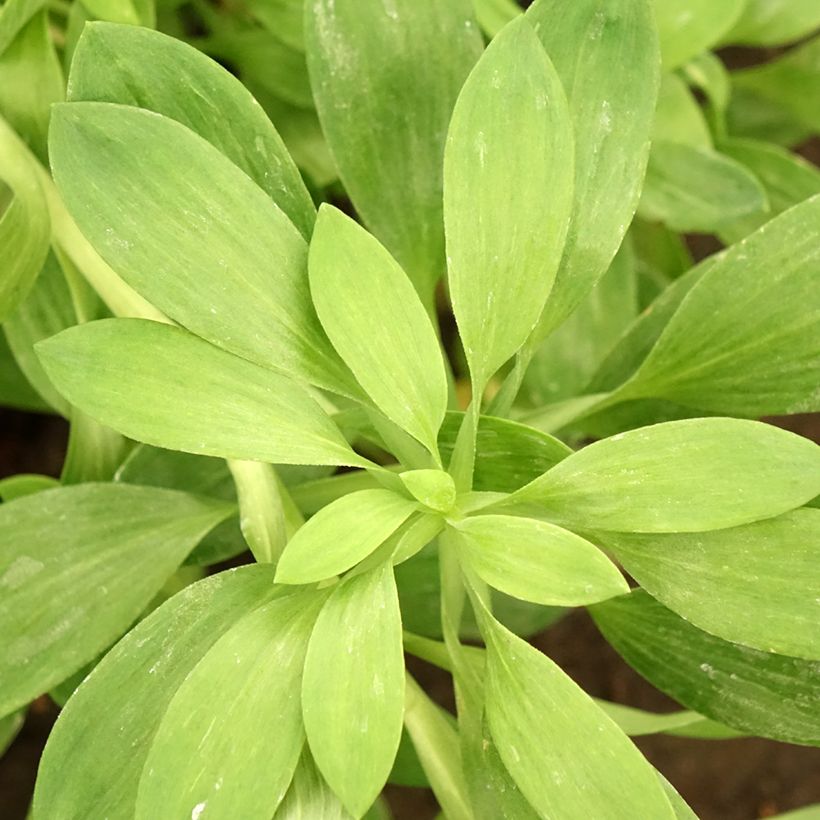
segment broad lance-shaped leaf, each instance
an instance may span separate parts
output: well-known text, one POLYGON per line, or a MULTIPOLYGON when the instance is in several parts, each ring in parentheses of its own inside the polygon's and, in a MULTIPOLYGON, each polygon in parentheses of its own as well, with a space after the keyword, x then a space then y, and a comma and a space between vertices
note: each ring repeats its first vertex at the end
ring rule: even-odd
POLYGON ((250 361, 342 393, 358 395, 358 387, 325 336, 311 303, 307 277, 307 245, 291 221, 249 177, 207 141, 178 122, 149 111, 110 103, 78 102, 54 107, 50 131, 50 154, 55 180, 67 207, 87 239, 117 273, 170 318, 209 341, 250 361))
POLYGON ((274 569, 270 566, 252 565, 211 576, 184 589, 143 620, 107 654, 67 704, 48 740, 36 785, 35 810, 39 816, 83 820, 90 817, 133 818, 139 780, 152 740, 173 696, 189 674, 217 640, 242 617, 277 596, 291 592, 273 584, 274 569))
POLYGON ((135 820, 154 820, 158 817, 208 817, 227 820, 271 817, 287 790, 304 743, 299 693, 304 659, 311 628, 326 594, 313 591, 278 597, 244 616, 219 638, 186 677, 169 703, 150 746, 139 784, 135 820))
POLYGON ((769 414, 807 412, 819 407, 817 386, 820 379, 820 290, 817 286, 820 245, 816 240, 820 222, 820 194, 780 215, 718 257, 684 299, 646 359, 620 394, 627 398, 660 397, 705 410, 751 416, 769 414))
POLYGON ((743 12, 733 28, 724 39, 728 43, 758 46, 778 46, 799 40, 820 28, 820 6, 813 0, 747 0, 743 12))
POLYGON ((315 208, 302 179, 281 138, 263 110, 239 80, 200 51, 181 41, 152 30, 132 25, 92 22, 84 28, 72 59, 68 98, 70 102, 89 101, 119 103, 153 111, 180 122, 210 142, 257 183, 285 213, 305 238, 309 239, 315 216, 315 208))
POLYGON ((805 507, 774 518, 731 529, 694 534, 642 535, 622 533, 601 533, 599 541, 615 555, 632 577, 656 599, 696 626, 722 638, 766 651, 810 659, 820 659, 820 572, 820 510, 805 507))
POLYGON ((487 648, 486 712, 491 732, 501 758, 523 794, 541 816, 581 820, 593 817, 615 816, 671 820, 674 815, 652 768, 616 725, 588 696, 547 657, 499 624, 486 610, 478 612, 487 648))
POLYGON ((459 90, 482 50, 482 39, 469 0, 389 0, 312 0, 306 3, 305 43, 312 88, 323 131, 340 172, 343 183, 363 221, 400 263, 428 308, 432 306, 433 289, 444 268, 444 239, 442 221, 442 164, 446 131, 459 90))
POLYGON ((437 435, 446 411, 447 385, 440 347, 430 320, 410 281, 385 248, 351 219, 335 208, 323 204, 320 210, 309 253, 309 275, 312 298, 323 326, 334 346, 378 408, 391 420, 422 442, 433 453, 437 453, 437 435))
POLYGON ((591 610, 596 623, 606 638, 628 663, 655 686, 688 708, 743 732, 792 743, 820 746, 820 669, 817 662, 764 652, 726 641, 694 627, 657 602, 646 592, 635 590, 630 595, 595 605, 591 610))
POLYGON ((722 0, 718 3, 711 0, 677 0, 671 3, 666 0, 653 0, 652 4, 659 33, 664 70, 670 71, 707 50, 721 38, 736 23, 744 8, 746 0, 722 0))
POLYGON ((573 164, 573 141, 570 115, 561 82, 528 22, 522 17, 509 24, 492 42, 468 78, 458 99, 449 129, 444 161, 444 209, 449 283, 454 310, 474 384, 480 392, 493 373, 523 345, 537 321, 553 282, 561 256, 572 206, 573 164))
POLYGON ((462 520, 454 525, 466 561, 479 576, 491 586, 517 598, 547 605, 580 606, 623 594, 629 589, 625 580, 613 563, 591 543, 569 531, 543 521, 500 515, 479 515, 462 520))
POLYGON ((35 698, 91 660, 130 626, 172 573, 205 534, 233 511, 230 505, 179 492, 134 486, 90 483, 40 492, 0 506, 0 628, 5 644, 0 663, 0 714, 5 714, 35 698))
POLYGON ((0 264, 3 274, 0 280, 0 320, 5 319, 25 297, 40 271, 49 249, 50 223, 47 203, 37 177, 36 161, 22 141, 7 123, 0 116, 0 181, 9 188, 13 196, 0 217, 0 264))
POLYGON ((537 331, 539 338, 545 336, 568 316, 608 268, 621 243, 637 206, 646 165, 659 80, 659 51, 650 3, 646 0, 536 0, 527 13, 567 92, 575 139, 575 173, 573 213, 562 261, 537 331))
POLYGON ((37 352, 52 382, 68 400, 99 421, 127 436, 154 445, 198 454, 283 463, 360 465, 368 463, 351 450, 330 418, 301 385, 279 374, 232 355, 177 327, 139 319, 106 319, 70 329, 37 345, 37 352))
POLYGON ((573 454, 495 507, 513 508, 566 525, 629 532, 697 532, 731 527, 775 516, 803 505, 820 492, 820 447, 807 439, 760 422, 725 418, 681 420, 637 429, 599 441, 573 454))
POLYGON ((346 579, 334 590, 322 609, 310 638, 302 684, 302 706, 306 733, 314 759, 325 778, 354 817, 362 816, 384 786, 393 763, 401 736, 404 705, 404 665, 399 604, 392 567, 389 562, 380 567, 346 579))
POLYGON ((674 142, 658 141, 653 144, 638 212, 644 219, 662 222, 678 232, 717 233, 723 223, 754 214, 765 214, 769 208, 766 193, 758 179, 740 163, 713 150, 674 142))
POLYGON ((417 503, 386 489, 366 489, 346 495, 319 511, 300 529, 287 545, 280 560, 276 578, 279 583, 302 584, 324 580, 347 570, 366 557, 385 541, 419 507, 417 503))

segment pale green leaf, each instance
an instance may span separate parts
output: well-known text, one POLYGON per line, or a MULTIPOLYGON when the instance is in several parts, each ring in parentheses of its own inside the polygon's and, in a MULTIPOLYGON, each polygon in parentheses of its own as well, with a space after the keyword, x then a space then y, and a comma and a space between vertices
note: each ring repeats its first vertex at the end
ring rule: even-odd
POLYGON ((385 489, 368 489, 346 495, 321 510, 306 523, 289 542, 280 560, 276 577, 278 582, 290 584, 310 583, 332 577, 349 569, 376 549, 419 507, 417 503, 385 489))
POLYGON ((494 37, 508 23, 518 15, 522 13, 522 7, 514 0, 473 0, 473 5, 476 17, 481 27, 490 37, 494 37))
POLYGON ((613 563, 591 543, 569 531, 543 521, 500 515, 480 515, 464 519, 454 524, 465 560, 485 583, 513 596, 536 603, 559 606, 578 606, 596 602, 627 592, 629 588, 625 580, 613 563))
POLYGON ((652 135, 653 145, 657 142, 673 142, 699 148, 708 149, 712 147, 712 139, 701 108, 696 99, 684 81, 676 73, 668 73, 663 76, 659 92, 652 135))
POLYGON ((769 207, 765 191, 758 179, 740 163, 713 150, 680 143, 657 141, 653 145, 638 213, 645 219, 661 221, 678 232, 717 233, 723 224, 751 214, 765 213, 769 207))
POLYGON ((325 778, 351 813, 358 818, 372 804, 387 780, 400 741, 404 706, 404 665, 401 628, 401 616, 392 567, 389 563, 368 572, 346 579, 334 590, 322 609, 310 638, 302 684, 302 706, 306 733, 314 759, 325 778))
POLYGON ((806 412, 820 407, 817 387, 820 380, 820 288, 816 287, 820 248, 816 238, 820 222, 820 194, 782 214, 718 257, 684 299, 627 389, 629 397, 660 397, 706 410, 748 416, 783 413, 806 412))
POLYGON ((630 575, 655 598, 694 625, 722 638, 769 652, 811 659, 820 659, 820 637, 817 627, 820 610, 820 579, 816 570, 820 559, 820 509, 798 509, 772 519, 710 533, 651 535, 612 533, 600 534, 599 542, 614 554, 630 575))
POLYGON ((463 87, 450 124, 444 162, 444 208, 450 293, 473 382, 479 392, 497 369, 523 345, 538 320, 558 269, 572 207, 573 163, 572 124, 561 81, 528 22, 522 17, 509 24, 492 42, 463 87))
POLYGON ((409 279, 384 247, 351 219, 335 208, 322 206, 309 251, 309 273, 311 293, 320 319, 332 343, 375 404, 392 421, 414 436, 433 452, 437 452, 436 438, 446 410, 447 386, 442 357, 434 329, 409 279))
POLYGON ((411 279, 427 307, 432 307, 433 288, 444 270, 444 238, 442 226, 442 163, 446 131, 458 92, 481 51, 482 39, 469 0, 389 0, 312 0, 306 4, 305 40, 313 92, 323 129, 347 191, 366 225, 394 256, 411 279))
POLYGON ((608 268, 622 240, 637 206, 647 159, 659 79, 659 53, 650 0, 536 0, 527 13, 557 71, 567 93, 575 133, 575 180, 573 215, 561 264, 539 327, 539 336, 545 336, 565 319, 608 268))
POLYGON ((0 55, 6 50, 26 23, 45 5, 44 0, 7 0, 0 9, 0 55))
POLYGON ((818 663, 760 651, 729 642, 696 628, 655 601, 645 592, 638 590, 626 596, 596 605, 591 610, 597 624, 607 639, 629 664, 654 685, 688 708, 743 732, 788 742, 820 746, 820 671, 818 663))
POLYGON ((305 0, 252 0, 248 4, 249 11, 266 28, 280 40, 292 48, 304 51, 303 21, 305 0))
POLYGON ((726 418, 680 420, 637 429, 595 443, 580 450, 496 506, 519 509, 564 525, 632 532, 695 532, 732 527, 771 517, 803 505, 820 492, 820 448, 807 439, 760 422, 726 418))
POLYGON ((71 408, 69 438, 60 478, 62 484, 67 485, 98 481, 110 481, 128 454, 131 444, 121 435, 109 427, 102 425, 77 408, 71 408))
POLYGON ((6 503, 22 497, 59 486, 58 480, 49 476, 27 473, 22 473, 0 479, 0 499, 6 503))
POLYGON ((621 731, 569 677, 547 657, 501 626, 485 611, 482 615, 484 635, 488 645, 486 707, 490 728, 501 758, 524 795, 541 816, 575 820, 609 816, 640 817, 662 820, 674 815, 652 768, 621 731))
POLYGON ((357 387, 325 336, 311 303, 307 278, 307 245, 289 219, 248 176, 204 139, 177 122, 149 111, 110 103, 80 102, 54 108, 50 133, 50 154, 56 183, 74 219, 96 250, 129 284, 173 320, 211 342, 253 362, 341 392, 357 393, 357 387))
POLYGON ((179 492, 112 484, 86 484, 37 493, 0 506, 0 628, 6 644, 0 664, 0 714, 20 707, 81 667, 126 630, 200 539, 232 511, 228 505, 179 492))
POLYGON ((37 345, 38 355, 52 381, 67 399, 94 418, 129 437, 158 446, 198 454, 286 463, 319 463, 360 465, 364 463, 348 446, 331 420, 304 388, 288 378, 227 353, 180 328, 139 319, 107 319, 70 329, 37 345))
POLYGON ((257 183, 292 221, 305 238, 309 238, 315 217, 315 208, 295 165, 276 130, 259 105, 241 83, 227 71, 198 50, 178 40, 146 28, 97 22, 86 26, 78 43, 72 62, 68 94, 69 101, 94 101, 124 104, 154 111, 181 123, 210 142, 257 183))
POLYGON ((435 511, 445 513, 450 511, 456 502, 456 490, 451 476, 443 471, 423 469, 403 472, 399 476, 406 489, 419 501, 426 506, 435 511))
POLYGON ((677 67, 706 50, 721 39, 736 23, 743 11, 746 0, 674 0, 653 0, 654 13, 659 33, 664 68, 668 71, 677 67))
POLYGON ((25 719, 25 710, 13 712, 0 719, 0 758, 4 754, 6 750, 12 743, 22 727, 25 719))
POLYGON ((306 744, 294 773, 289 789, 274 816, 274 820, 346 820, 350 820, 350 816, 339 799, 319 772, 306 744))
POLYGON ((49 738, 42 761, 35 794, 35 812, 38 816, 82 820, 105 817, 118 820, 133 820, 140 775, 152 741, 168 705, 181 684, 215 642, 243 616, 282 592, 282 587, 273 587, 273 568, 256 565, 215 575, 184 589, 136 626, 99 664, 67 704, 49 738))
POLYGON ((775 46, 787 44, 813 33, 820 27, 820 7, 815 0, 746 0, 745 9, 733 28, 725 37, 726 42, 755 46, 775 46))
POLYGON ((276 598, 245 615, 215 642, 179 686, 159 724, 147 756, 139 784, 135 820, 154 820, 162 816, 174 817, 249 818, 270 818, 286 793, 304 743, 299 694, 304 659, 311 628, 325 595, 310 591, 276 598))

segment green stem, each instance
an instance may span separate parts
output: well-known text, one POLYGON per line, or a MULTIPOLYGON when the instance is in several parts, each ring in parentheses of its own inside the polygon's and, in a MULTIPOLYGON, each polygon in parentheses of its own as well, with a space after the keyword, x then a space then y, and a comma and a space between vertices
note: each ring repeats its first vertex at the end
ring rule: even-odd
POLYGON ((406 651, 418 658, 446 671, 452 671, 452 662, 446 645, 442 642, 427 638, 405 630, 403 636, 404 647, 406 651))
POLYGON ((516 356, 513 368, 509 372, 497 394, 493 397, 486 410, 486 414, 499 417, 504 417, 508 416, 521 387, 525 375, 536 350, 528 344, 520 350, 516 356))

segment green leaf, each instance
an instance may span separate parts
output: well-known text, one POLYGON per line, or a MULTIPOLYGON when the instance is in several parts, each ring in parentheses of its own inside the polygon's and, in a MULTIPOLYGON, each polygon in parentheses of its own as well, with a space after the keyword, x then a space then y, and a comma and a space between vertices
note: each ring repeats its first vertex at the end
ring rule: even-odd
POLYGON ((291 48, 304 51, 303 21, 304 15, 304 0, 253 0, 247 5, 250 11, 266 29, 291 48))
POLYGON ((798 40, 813 33, 820 25, 820 8, 814 0, 746 0, 744 11, 733 28, 725 37, 726 42, 754 46, 779 46, 798 40))
MULTIPOLYGON (((475 467, 473 486, 476 491, 514 492, 572 453, 571 449, 558 439, 533 428, 513 421, 481 415, 478 422, 475 467)), ((439 444, 443 458, 446 462, 452 453, 464 413, 448 412, 439 437, 439 444)))
POLYGON ((615 533, 600 534, 600 543, 613 553, 632 577, 655 598, 694 625, 724 639, 769 652, 811 659, 820 659, 820 636, 816 627, 820 608, 820 583, 816 571, 820 546, 820 509, 796 509, 779 517, 713 533, 650 535, 615 533))
POLYGON ((94 816, 133 819, 140 775, 151 744, 161 720, 178 688, 216 641, 247 613, 284 593, 281 587, 273 587, 273 567, 257 565, 224 572, 189 586, 154 611, 109 652, 68 702, 49 738, 38 777, 35 796, 35 811, 39 816, 81 820, 94 816))
POLYGON ((630 397, 660 397, 706 410, 748 416, 809 411, 818 408, 817 384, 820 371, 820 289, 815 287, 820 248, 815 240, 820 221, 820 194, 772 220, 750 237, 721 254, 687 295, 626 390, 630 397))
POLYGON ((712 150, 679 143, 653 142, 639 213, 644 219, 662 221, 674 230, 684 232, 716 233, 723 224, 751 214, 767 212, 768 206, 765 191, 757 178, 741 164, 712 150))
POLYGON ((473 5, 476 17, 483 31, 491 37, 496 36, 508 23, 522 12, 521 7, 513 0, 473 0, 473 5))
POLYGON ((79 102, 54 108, 50 133, 50 156, 57 186, 80 229, 103 258, 134 288, 172 319, 207 340, 239 356, 339 392, 357 394, 357 388, 323 332, 311 304, 307 276, 307 245, 288 218, 253 181, 213 146, 176 121, 136 108, 107 103, 79 102))
POLYGON ((728 642, 692 626, 639 589, 626 596, 596 605, 591 609, 594 619, 606 638, 631 666, 658 688, 688 708, 740 731, 792 743, 820 746, 820 694, 817 663, 760 651, 728 642))
POLYGON ((314 759, 325 778, 352 814, 359 818, 374 801, 384 785, 392 767, 401 735, 404 705, 404 665, 399 604, 392 567, 389 563, 368 572, 345 579, 333 592, 321 611, 310 639, 302 684, 302 706, 306 733, 314 759))
POLYGON ((37 493, 0 506, 0 586, 3 590, 0 606, 0 631, 8 640, 0 665, 0 714, 18 708, 77 670, 126 630, 198 541, 231 511, 227 505, 178 492, 109 484, 86 484, 37 493))
POLYGON ((754 67, 733 72, 732 77, 733 88, 762 98, 765 103, 771 103, 814 132, 820 130, 820 36, 816 36, 804 44, 787 52, 778 59, 754 67))
POLYGON ((742 13, 747 0, 722 0, 716 3, 711 0, 677 0, 673 3, 663 0, 652 0, 660 38, 664 69, 668 71, 681 65, 718 42, 735 24, 742 13))
POLYGON ((465 559, 471 568, 489 585, 517 598, 547 605, 578 606, 600 601, 627 592, 629 588, 625 580, 613 563, 591 543, 569 531, 543 521, 500 515, 480 515, 465 519, 454 524, 465 559))
POLYGON ((4 53, 20 31, 31 18, 35 14, 45 5, 44 0, 7 0, 0 9, 0 54, 4 53))
POLYGON ((456 488, 450 475, 440 470, 423 470, 404 471, 399 476, 406 489, 419 501, 430 509, 444 513, 449 512, 453 507, 456 501, 456 488))
POLYGON ((14 357, 27 379, 49 405, 66 417, 70 414, 70 407, 63 397, 56 391, 41 366, 34 349, 36 343, 74 325, 78 321, 68 284, 54 255, 49 253, 37 278, 27 296, 17 308, 4 322, 3 329, 14 357))
POLYGON ((667 818, 674 816, 652 768, 620 730, 571 679, 547 657, 501 626, 485 611, 480 615, 488 648, 487 661, 486 710, 490 728, 501 758, 525 797, 542 816, 566 818, 570 820, 609 816, 667 818))
POLYGON ((77 408, 72 408, 68 443, 60 479, 62 485, 67 485, 98 481, 110 481, 127 455, 131 445, 124 437, 110 428, 100 424, 77 408))
POLYGON ((36 162, 20 139, 6 122, 0 117, 0 178, 15 195, 0 217, 0 268, 4 272, 0 284, 0 321, 6 318, 24 298, 38 275, 48 252, 51 229, 47 203, 37 177, 36 162))
POLYGON ((197 817, 206 811, 211 818, 271 817, 287 790, 304 743, 299 693, 307 641, 324 594, 311 592, 279 597, 245 615, 220 637, 181 683, 162 718, 149 750, 139 784, 135 820, 152 820, 160 816, 197 817))
POLYGON ((657 142, 671 142, 688 145, 697 148, 708 149, 712 148, 712 138, 702 110, 695 97, 681 77, 674 73, 670 73, 663 76, 660 87, 652 135, 653 145, 657 142))
POLYGON ((30 412, 50 412, 52 408, 46 403, 30 384, 21 370, 8 345, 5 334, 0 331, 0 405, 30 412))
POLYGON ((43 475, 22 473, 0 479, 0 499, 5 502, 9 502, 19 498, 59 486, 57 479, 43 475))
POLYGON ((434 329, 408 278, 382 245, 342 212, 329 206, 322 206, 310 246, 309 271, 311 292, 320 320, 332 343, 370 397, 388 418, 418 439, 433 453, 437 452, 436 437, 446 411, 447 385, 442 356, 434 329))
POLYGON ((350 820, 350 816, 337 796, 326 782, 317 768, 307 746, 305 746, 294 773, 289 789, 274 816, 274 820, 310 820, 314 818, 325 820, 350 820))
POLYGON ((738 241, 763 225, 768 220, 820 192, 820 169, 796 154, 774 145, 753 140, 732 139, 722 142, 721 149, 724 153, 751 170, 764 186, 770 205, 768 213, 753 215, 721 226, 721 236, 726 245, 738 241))
POLYGON ((569 457, 498 505, 545 517, 560 524, 629 532, 697 532, 731 527, 774 516, 803 505, 820 492, 820 447, 804 438, 760 422, 726 418, 681 420, 640 428, 594 443, 569 457))
POLYGON ((277 582, 289 584, 300 584, 320 581, 346 571, 366 557, 385 541, 418 507, 417 503, 385 489, 370 489, 352 493, 341 498, 322 509, 305 524, 288 543, 278 565, 277 582))
POLYGON ((127 436, 154 445, 198 454, 286 463, 319 463, 361 465, 366 462, 350 449, 331 420, 304 388, 287 378, 232 355, 179 328, 139 319, 108 319, 73 328, 37 345, 38 354, 51 380, 68 400, 99 421, 127 436))
POLYGON ((444 209, 450 291, 456 319, 476 390, 479 394, 492 374, 524 344, 537 322, 551 288, 561 256, 572 205, 573 165, 573 141, 570 115, 561 82, 528 22, 522 17, 512 22, 493 40, 467 80, 457 102, 448 134, 444 163, 444 209))
POLYGON ((659 53, 649 0, 538 0, 526 12, 557 71, 567 93, 575 134, 575 181, 573 214, 561 265, 539 326, 538 335, 544 337, 564 320, 610 266, 637 206, 647 159, 659 79, 659 53))
POLYGON ((309 238, 315 217, 315 208, 296 167, 279 135, 263 111, 243 85, 225 69, 190 45, 147 28, 96 22, 85 26, 73 56, 68 97, 70 101, 94 101, 124 104, 156 112, 179 122, 206 139, 256 182, 285 213, 305 238, 309 238))
POLYGON ((434 287, 444 269, 444 239, 442 225, 442 163, 446 131, 459 90, 481 51, 482 40, 468 0, 390 0, 320 0, 306 4, 305 40, 312 88, 321 123, 346 189, 366 225, 398 261, 416 287, 426 307, 431 307, 434 287))

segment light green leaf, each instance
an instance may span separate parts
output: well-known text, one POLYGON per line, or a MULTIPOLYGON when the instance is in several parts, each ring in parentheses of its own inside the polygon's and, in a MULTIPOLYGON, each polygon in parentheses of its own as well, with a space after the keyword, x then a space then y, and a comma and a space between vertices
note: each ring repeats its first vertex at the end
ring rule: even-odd
POLYGON ((70 290, 54 254, 49 254, 31 290, 14 312, 4 322, 3 329, 15 359, 28 380, 49 405, 66 417, 70 414, 70 407, 63 397, 57 392, 45 373, 34 350, 36 343, 76 324, 78 320, 72 302, 70 290))
POLYGON ((677 0, 673 2, 666 0, 653 0, 655 18, 659 32, 664 69, 668 71, 681 65, 719 41, 736 23, 743 11, 746 0, 722 0, 718 3, 713 0, 677 0))
POLYGON ((218 150, 178 122, 141 109, 107 103, 83 102, 54 107, 50 132, 50 156, 57 186, 79 227, 102 257, 132 286, 169 317, 208 341, 251 361, 340 392, 357 394, 356 385, 324 334, 310 302, 307 274, 307 246, 297 229, 261 189, 218 150))
POLYGON ((513 0, 473 0, 473 5, 476 17, 483 31, 493 38, 502 28, 522 12, 521 7, 513 0))
POLYGON ((441 353, 434 329, 410 281, 384 247, 351 219, 335 208, 322 206, 309 251, 309 272, 311 293, 320 319, 332 343, 370 397, 388 418, 418 439, 433 453, 437 453, 436 436, 445 414, 447 401, 447 382, 441 353))
POLYGON ((745 8, 736 24, 724 38, 726 42, 755 46, 779 46, 801 39, 820 28, 820 6, 813 0, 746 0, 745 8))
POLYGON ((4 753, 14 740, 23 725, 25 718, 25 710, 13 712, 0 719, 0 758, 4 753))
POLYGON ((536 0, 527 13, 567 92, 575 132, 575 179, 573 215, 560 268, 538 329, 542 338, 563 321, 609 267, 637 206, 647 159, 659 79, 659 52, 650 3, 646 0, 536 0))
POLYGON ((482 49, 482 39, 468 0, 390 0, 320 0, 306 4, 305 40, 312 88, 321 123, 346 189, 366 225, 398 261, 416 287, 426 307, 432 307, 433 289, 444 269, 444 239, 442 225, 442 163, 446 131, 459 90, 482 49))
POLYGON ((399 604, 392 567, 389 563, 368 572, 345 579, 333 592, 320 613, 310 639, 302 684, 302 706, 306 733, 314 759, 325 778, 352 814, 359 818, 374 801, 384 785, 392 767, 401 735, 404 704, 404 665, 399 604))
MULTIPOLYGON (((513 492, 531 481, 572 453, 571 449, 558 439, 533 428, 513 421, 481 415, 478 422, 473 488, 477 491, 513 492)), ((439 444, 443 458, 446 462, 452 453, 464 413, 448 412, 440 434, 439 444)))
POLYGON ((403 471, 399 476, 406 489, 421 503, 433 510, 444 513, 449 512, 454 506, 456 499, 456 488, 450 475, 440 470, 424 470, 403 471))
POLYGON ((743 732, 797 744, 820 745, 820 673, 818 663, 760 651, 725 641, 691 625, 655 601, 645 592, 639 590, 620 598, 595 605, 591 610, 597 624, 606 638, 631 666, 658 688, 688 708, 743 732))
POLYGON ((304 51, 303 21, 304 15, 304 0, 253 0, 247 4, 251 14, 258 19, 260 23, 280 40, 292 48, 304 51))
POLYGON ((201 538, 232 511, 228 505, 179 492, 108 484, 86 484, 37 493, 0 506, 0 629, 7 642, 0 664, 0 714, 20 707, 78 669, 125 631, 201 538))
POLYGON ((820 637, 817 626, 820 609, 820 580, 816 571, 820 550, 820 510, 806 508, 794 510, 779 517, 713 533, 650 535, 615 533, 600 534, 600 543, 615 555, 632 577, 655 598, 694 625, 724 639, 769 652, 811 659, 820 659, 820 637))
POLYGON ((278 582, 289 584, 309 583, 329 578, 347 570, 366 557, 385 541, 418 507, 417 503, 385 489, 369 489, 352 493, 341 498, 322 509, 303 526, 289 542, 280 560, 276 577, 278 582))
POLYGON ((122 435, 108 427, 100 424, 77 408, 72 408, 70 418, 70 426, 68 443, 60 479, 62 485, 67 485, 98 481, 110 481, 128 453, 131 445, 122 435))
POLYGON ((315 217, 315 208, 296 167, 279 135, 261 108, 241 83, 227 71, 200 51, 181 41, 146 28, 97 22, 86 26, 76 48, 72 63, 68 97, 70 101, 94 101, 124 104, 153 111, 180 122, 212 144, 256 182, 292 221, 305 238, 309 238, 315 217))
POLYGON ((817 384, 820 377, 820 289, 815 286, 820 253, 816 237, 820 222, 820 194, 782 214, 717 258, 685 298, 625 392, 630 397, 660 397, 707 410, 749 416, 784 413, 806 412, 818 408, 817 384))
POLYGON ((708 149, 712 148, 712 139, 700 105, 681 77, 674 73, 668 73, 663 76, 660 87, 652 135, 653 145, 657 142, 671 142, 688 145, 697 148, 708 149))
POLYGON ((754 67, 733 72, 732 76, 733 88, 743 92, 749 92, 782 110, 812 131, 820 131, 820 36, 816 36, 804 44, 787 52, 781 58, 754 67))
POLYGON ((765 191, 757 178, 741 164, 715 151, 685 144, 661 141, 653 143, 639 213, 644 219, 662 221, 676 231, 687 232, 716 233, 723 224, 751 214, 766 212, 768 207, 765 191))
POLYGON ((726 245, 738 241, 763 225, 768 220, 820 192, 820 170, 797 154, 786 150, 776 145, 752 140, 731 139, 721 143, 721 149, 725 154, 751 170, 764 186, 769 203, 769 211, 764 214, 753 215, 721 226, 720 236, 726 245))
POLYGON ((652 768, 620 730, 570 678, 546 656, 509 632, 484 611, 481 615, 484 636, 488 646, 486 697, 487 719, 501 758, 526 798, 542 816, 574 820, 608 816, 670 818, 674 815, 652 768))
POLYGON ((347 820, 352 820, 339 799, 319 772, 306 744, 294 773, 293 778, 287 793, 277 810, 273 820, 347 820))
POLYGON ((325 412, 300 385, 283 376, 225 352, 182 329, 140 319, 108 319, 73 328, 37 345, 37 352, 51 380, 68 400, 99 421, 127 436, 154 445, 198 454, 286 463, 319 463, 360 465, 366 462, 352 451, 325 412))
POLYGON ((100 663, 68 702, 49 738, 37 781, 34 810, 38 816, 82 820, 92 817, 133 818, 140 774, 160 721, 177 689, 215 642, 242 617, 284 591, 273 585, 273 567, 256 565, 218 574, 185 588, 137 625, 100 663))
POLYGON ((0 331, 0 405, 30 412, 48 412, 52 409, 32 387, 19 367, 8 345, 5 334, 0 331))
POLYGON ((46 475, 22 473, 0 479, 0 500, 7 502, 59 486, 58 480, 46 475))
POLYGON ((178 688, 158 726, 140 778, 135 816, 136 820, 154 820, 158 817, 197 817, 201 815, 225 819, 271 817, 287 790, 304 743, 299 693, 307 641, 324 594, 311 592, 279 597, 245 615, 214 643, 178 688))
POLYGON ((558 269, 572 207, 573 141, 570 115, 561 82, 528 22, 522 17, 509 24, 492 42, 466 82, 458 100, 449 129, 444 162, 444 209, 450 291, 456 319, 475 387, 479 393, 493 373, 523 345, 538 320, 558 269))
POLYGON ((0 321, 6 318, 24 298, 38 275, 48 252, 51 228, 47 205, 37 177, 36 161, 8 124, 0 117, 0 178, 15 195, 0 216, 0 268, 4 272, 0 284, 0 321))
POLYGON ((600 601, 627 592, 629 588, 625 580, 613 563, 591 543, 569 531, 543 521, 500 515, 480 515, 464 519, 454 524, 464 557, 471 568, 489 585, 517 598, 547 605, 578 606, 600 601))
POLYGON ((0 9, 0 55, 6 50, 26 23, 45 5, 44 0, 7 0, 0 9))
POLYGON ((634 430, 594 443, 569 457, 495 507, 514 508, 566 525, 629 532, 697 532, 731 527, 775 516, 802 505, 820 492, 820 447, 804 438, 760 422, 726 418, 712 418, 668 422, 634 430))

